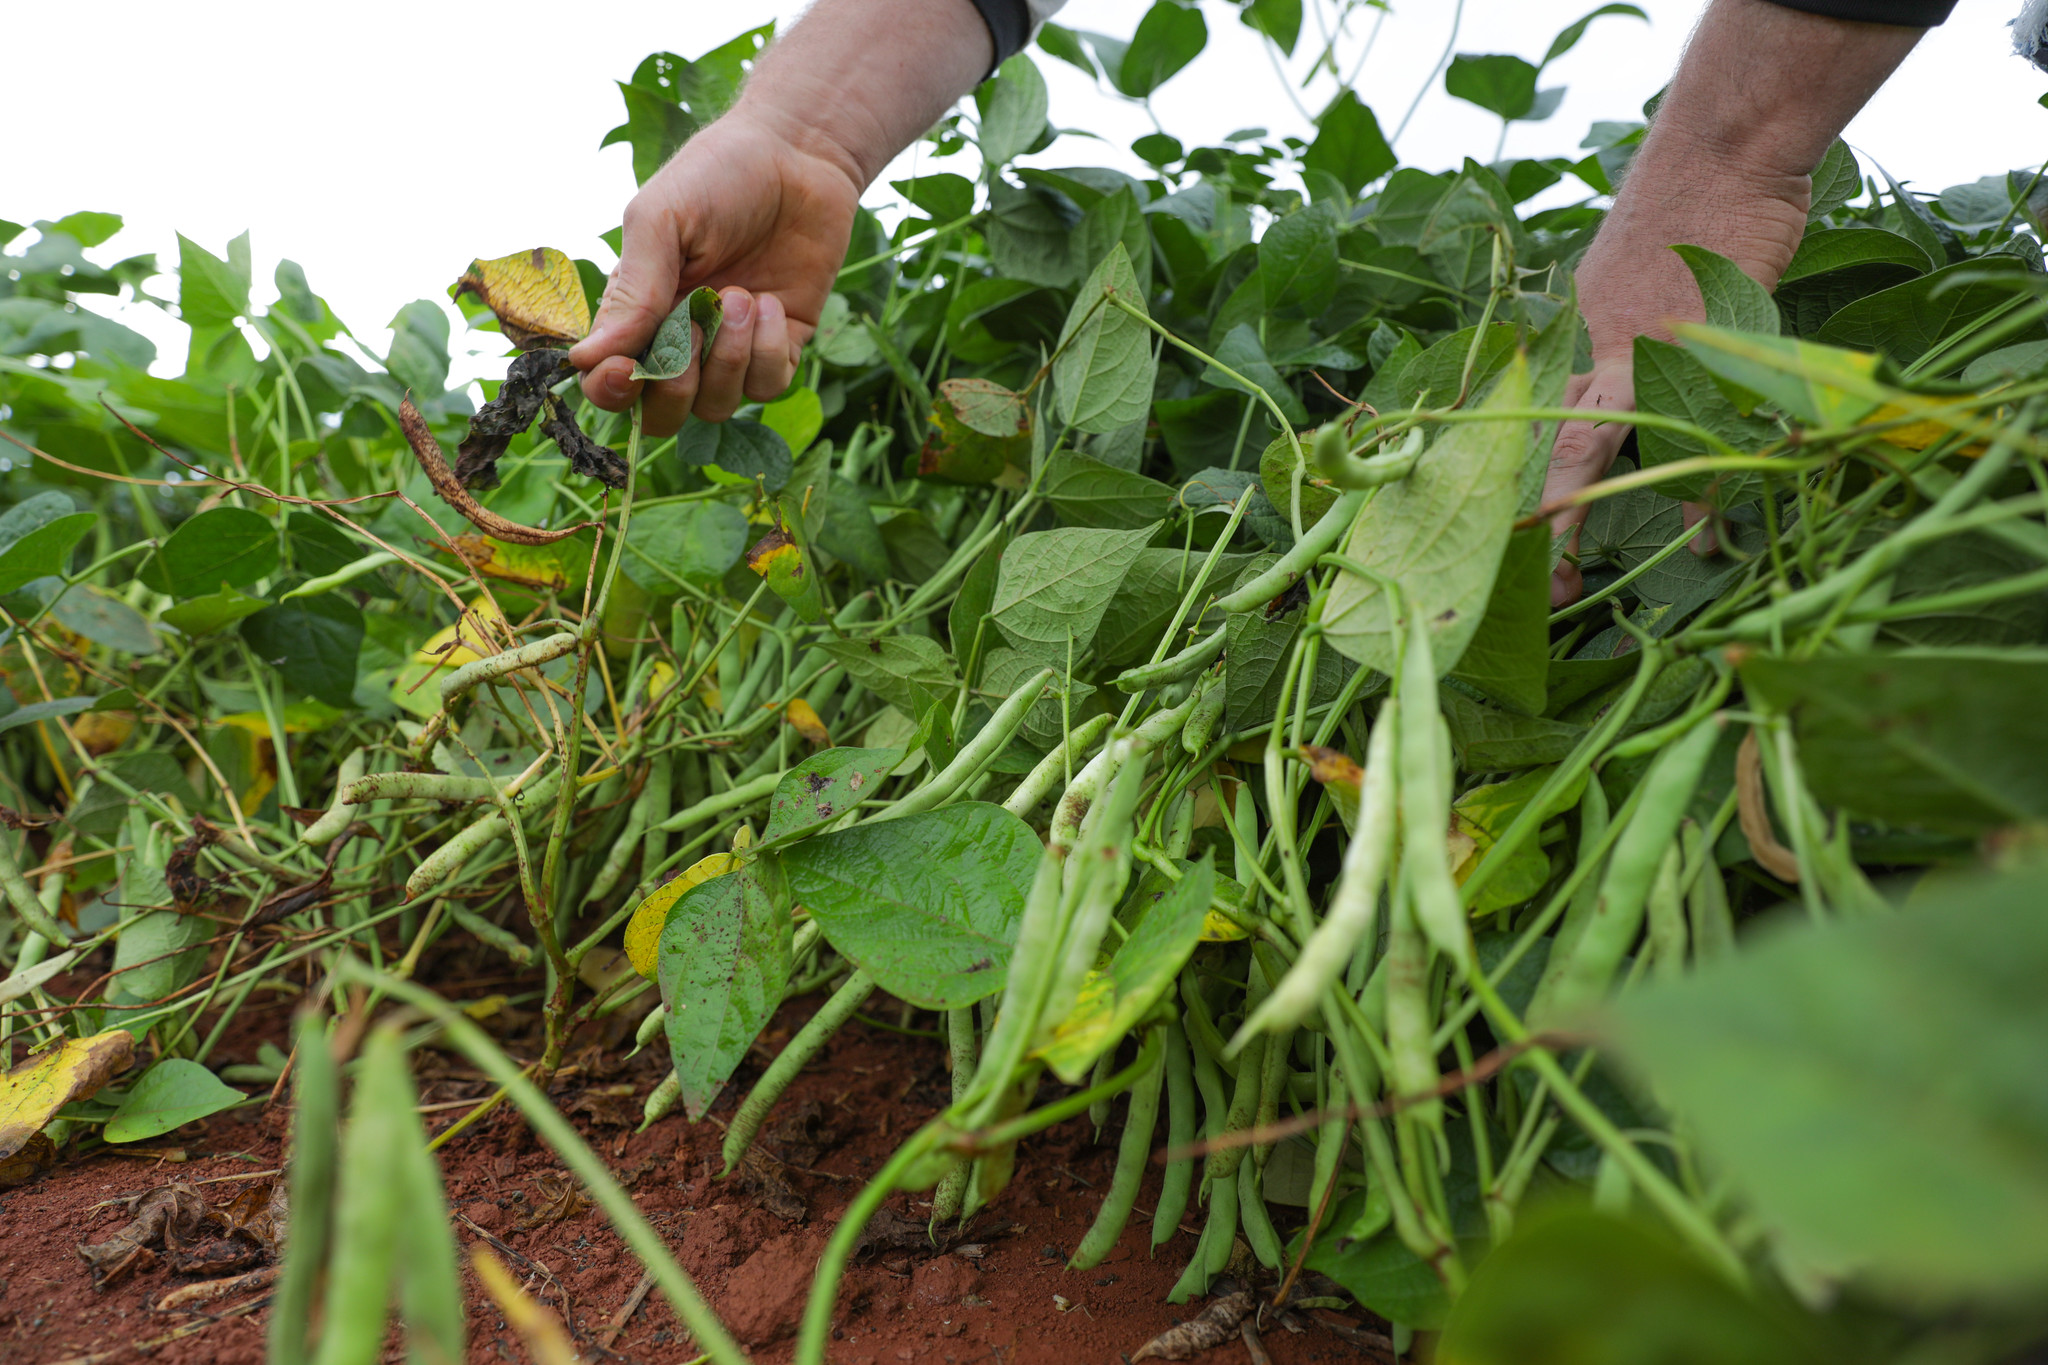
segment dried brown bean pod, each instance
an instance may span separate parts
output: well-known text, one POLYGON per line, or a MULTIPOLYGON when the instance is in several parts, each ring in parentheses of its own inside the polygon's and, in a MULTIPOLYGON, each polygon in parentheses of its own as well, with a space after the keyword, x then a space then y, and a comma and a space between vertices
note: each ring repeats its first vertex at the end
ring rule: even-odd
POLYGON ((1739 824, 1757 862, 1764 870, 1782 881, 1795 884, 1800 880, 1800 868, 1795 854, 1778 840, 1771 824, 1759 742, 1753 727, 1741 741, 1736 758, 1736 780, 1739 824))
POLYGON ((545 545, 564 539, 594 523, 580 523, 553 530, 531 528, 508 520, 479 505, 448 466, 445 454, 421 414, 408 395, 402 401, 399 413, 401 426, 417 460, 439 496, 478 529, 497 540, 524 545, 545 545))

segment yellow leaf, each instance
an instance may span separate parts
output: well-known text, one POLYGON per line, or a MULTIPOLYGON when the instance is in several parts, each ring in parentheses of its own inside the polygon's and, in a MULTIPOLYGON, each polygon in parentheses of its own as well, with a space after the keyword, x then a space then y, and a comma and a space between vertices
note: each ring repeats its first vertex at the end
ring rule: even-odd
POLYGON ((72 722, 73 734, 84 748, 96 758, 120 747, 132 734, 136 726, 135 712, 123 710, 104 711, 88 711, 72 722))
POLYGON ((495 314, 505 334, 522 350, 568 346, 588 334, 591 320, 588 305, 575 264, 565 253, 551 248, 536 248, 496 259, 474 261, 454 286, 454 294, 473 293, 495 314))
POLYGON ((786 712, 786 720, 811 745, 818 748, 828 748, 833 745, 829 732, 813 707, 805 699, 797 698, 789 702, 786 712))
POLYGON ((736 856, 724 852, 709 854, 655 890, 636 909, 626 928, 624 948, 635 970, 644 977, 652 980, 656 973, 658 944, 670 910, 687 891, 708 880, 738 870, 743 864, 736 856))
POLYGON ((578 537, 542 545, 515 545, 476 533, 454 536, 448 548, 480 575, 543 591, 561 591, 571 580, 580 581, 590 568, 590 545, 578 537))
POLYGON ((1051 1039, 1033 1054, 1042 1057, 1056 1050, 1071 1055, 1095 1055, 1108 1042, 1107 1033, 1113 1022, 1116 998, 1113 980, 1099 969, 1091 969, 1084 978, 1071 1008, 1066 1015, 1053 1029, 1051 1039))
POLYGON ((413 662, 455 668, 488 656, 473 649, 471 645, 490 642, 494 653, 496 629, 505 626, 505 617, 490 598, 479 598, 466 606, 457 622, 437 632, 413 656, 413 662))
POLYGON ((1200 942, 1223 942, 1241 940, 1249 937, 1248 931, 1212 908, 1205 914, 1200 942))
POLYGON ((60 1047, 31 1057, 0 1078, 0 1160, 13 1156, 69 1103, 88 1098, 128 1067, 133 1057, 134 1039, 126 1030, 117 1028, 83 1039, 67 1039, 60 1047))
MULTIPOLYGON (((1939 421, 1927 419, 1892 428, 1882 433, 1882 440, 1908 450, 1921 451, 1953 434, 1953 428, 1939 421)), ((1876 423, 1906 417, 1910 410, 1900 404, 1887 404, 1864 420, 1868 423, 1876 423)), ((1972 457, 1982 455, 1988 447, 1983 441, 1967 443, 1954 453, 1972 457)))

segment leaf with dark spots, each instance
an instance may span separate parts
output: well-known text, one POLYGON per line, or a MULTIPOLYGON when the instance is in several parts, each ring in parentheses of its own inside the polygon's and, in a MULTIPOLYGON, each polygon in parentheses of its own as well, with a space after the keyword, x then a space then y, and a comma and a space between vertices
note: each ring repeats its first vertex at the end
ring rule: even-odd
POLYGON ((132 1220, 102 1242, 77 1245, 78 1254, 93 1271, 95 1288, 105 1290, 136 1271, 151 1268, 156 1261, 152 1248, 170 1243, 188 1243, 198 1237, 209 1214, 204 1200, 190 1185, 171 1184, 148 1193, 135 1206, 132 1220))
POLYGON ((554 441, 566 457, 575 473, 595 479, 613 489, 623 489, 627 482, 627 467, 623 459, 608 447, 602 445, 582 432, 568 406, 551 392, 546 395, 546 413, 541 422, 541 432, 554 441))
POLYGON ((470 419, 469 432, 459 447, 454 473, 465 487, 488 489, 499 485, 496 462, 504 454, 511 439, 532 426, 551 387, 572 373, 566 352, 558 350, 536 350, 523 353, 512 362, 498 394, 470 419))

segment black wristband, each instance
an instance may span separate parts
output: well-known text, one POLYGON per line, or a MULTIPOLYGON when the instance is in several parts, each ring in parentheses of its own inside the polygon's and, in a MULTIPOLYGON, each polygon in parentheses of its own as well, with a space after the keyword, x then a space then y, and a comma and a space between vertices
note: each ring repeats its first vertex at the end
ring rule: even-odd
POLYGON ((1770 0, 1781 7, 1841 20, 1923 28, 1941 25, 1949 16, 1957 0, 1770 0))
POLYGON ((1022 50, 1030 35, 1030 16, 1026 0, 970 0, 988 28, 992 39, 994 52, 990 72, 1011 56, 1022 50))

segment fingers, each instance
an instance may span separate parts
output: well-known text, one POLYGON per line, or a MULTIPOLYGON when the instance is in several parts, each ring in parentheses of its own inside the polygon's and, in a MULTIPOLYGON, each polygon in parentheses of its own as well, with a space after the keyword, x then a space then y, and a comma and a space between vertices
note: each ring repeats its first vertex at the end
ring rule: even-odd
POLYGON ((791 384, 801 347, 792 339, 790 322, 779 299, 773 295, 764 294, 757 300, 754 332, 744 389, 745 396, 755 401, 768 402, 779 396, 791 384))
POLYGON ((650 204, 643 193, 627 205, 620 263, 611 275, 590 334, 570 350, 570 361, 585 372, 583 390, 592 403, 612 411, 622 410, 638 396, 638 384, 629 378, 634 358, 642 352, 676 301, 681 264, 681 230, 670 213, 650 204))
MULTIPOLYGON (((1598 482, 1607 472, 1629 431, 1625 423, 1577 421, 1563 424, 1555 441, 1542 501, 1547 505, 1598 482)), ((1566 389, 1567 407, 1625 410, 1633 408, 1632 373, 1627 361, 1598 364, 1590 375, 1575 376, 1566 389)), ((1552 605, 1561 607, 1578 598, 1583 586, 1577 567, 1568 559, 1561 561, 1552 576, 1552 605)), ((1553 534, 1572 532, 1571 550, 1576 553, 1578 542, 1577 530, 1588 514, 1584 505, 1559 511, 1552 519, 1553 534)))
POLYGON ((1682 505, 1682 514, 1685 527, 1700 526, 1700 531, 1689 541, 1689 548, 1695 555, 1706 556, 1719 552, 1718 522, 1713 508, 1706 504, 1687 502, 1682 505))
POLYGON ((695 409, 696 416, 711 421, 726 421, 744 400, 744 392, 756 327, 756 298, 746 290, 734 288, 721 291, 723 317, 715 337, 703 357, 702 374, 695 409))

